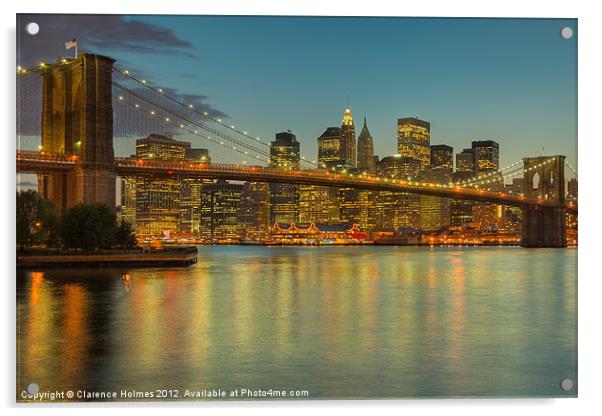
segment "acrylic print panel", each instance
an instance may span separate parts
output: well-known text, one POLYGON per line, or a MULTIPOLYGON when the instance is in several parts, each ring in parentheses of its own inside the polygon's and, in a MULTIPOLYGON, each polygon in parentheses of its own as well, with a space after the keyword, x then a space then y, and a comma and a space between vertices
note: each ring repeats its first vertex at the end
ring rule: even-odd
POLYGON ((576 83, 577 23, 576 19, 499 19, 68 15, 17 15, 17 402, 365 399, 487 397, 577 397, 576 295, 577 225, 576 83))

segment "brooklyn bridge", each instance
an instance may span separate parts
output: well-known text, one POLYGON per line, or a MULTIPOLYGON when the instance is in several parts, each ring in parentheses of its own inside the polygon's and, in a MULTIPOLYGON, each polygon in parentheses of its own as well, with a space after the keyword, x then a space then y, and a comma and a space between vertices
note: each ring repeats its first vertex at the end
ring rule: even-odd
POLYGON ((308 158, 302 158, 302 169, 263 166, 269 156, 269 144, 207 112, 198 111, 192 106, 170 96, 169 92, 152 86, 146 80, 136 78, 127 71, 116 68, 113 59, 101 55, 84 54, 74 59, 63 59, 53 64, 42 64, 34 69, 18 69, 17 97, 18 113, 26 115, 18 122, 32 125, 18 126, 31 132, 18 134, 24 137, 41 136, 39 148, 26 150, 21 136, 16 156, 17 172, 37 174, 39 192, 52 201, 60 212, 79 203, 96 203, 115 204, 116 182, 117 177, 140 176, 217 179, 352 188, 366 190, 410 193, 493 203, 521 208, 523 215, 521 244, 526 247, 566 247, 566 213, 577 214, 577 205, 565 200, 565 157, 561 155, 527 157, 505 169, 461 182, 444 184, 324 170, 308 158), (116 149, 120 144, 114 131, 114 121, 117 117, 121 120, 120 128, 126 131, 143 120, 151 130, 166 126, 173 130, 180 130, 211 143, 222 150, 223 163, 200 161, 164 161, 132 157, 116 157, 116 149), (513 194, 491 189, 488 184, 521 173, 525 184, 522 194, 513 194), (37 114, 35 103, 38 95, 41 114, 37 114), (231 156, 239 158, 234 163, 231 156))

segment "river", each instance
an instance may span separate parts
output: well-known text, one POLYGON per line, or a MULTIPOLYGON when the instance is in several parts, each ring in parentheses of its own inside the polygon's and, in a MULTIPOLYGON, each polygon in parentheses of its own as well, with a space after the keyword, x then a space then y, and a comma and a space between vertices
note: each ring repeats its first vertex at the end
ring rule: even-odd
POLYGON ((186 390, 200 392, 213 389, 306 391, 309 399, 514 396, 530 397, 575 396, 577 373, 577 249, 527 249, 515 247, 403 247, 387 246, 293 247, 201 246, 198 263, 188 268, 17 270, 17 400, 30 383, 36 383, 41 391, 155 391, 162 388, 182 397, 186 390), (573 390, 563 391, 559 386, 564 377, 575 381, 573 390))

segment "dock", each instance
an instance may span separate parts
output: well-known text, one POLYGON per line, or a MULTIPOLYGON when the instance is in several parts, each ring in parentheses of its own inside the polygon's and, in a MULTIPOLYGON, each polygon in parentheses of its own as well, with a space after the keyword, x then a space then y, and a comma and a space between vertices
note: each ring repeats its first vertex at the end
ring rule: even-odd
POLYGON ((17 253, 17 267, 29 268, 34 267, 129 267, 154 267, 177 266, 187 267, 197 262, 198 251, 196 247, 170 247, 168 248, 151 250, 119 251, 115 250, 92 253, 49 251, 37 251, 22 253, 17 253))

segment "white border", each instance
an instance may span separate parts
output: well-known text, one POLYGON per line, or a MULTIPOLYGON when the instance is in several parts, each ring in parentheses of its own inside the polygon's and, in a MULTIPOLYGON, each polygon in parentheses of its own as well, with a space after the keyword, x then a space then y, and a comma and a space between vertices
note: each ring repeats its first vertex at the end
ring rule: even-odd
MULTIPOLYGON (((363 414, 369 411, 398 414, 402 412, 426 413, 507 415, 514 412, 551 415, 590 414, 600 409, 600 357, 602 350, 600 327, 602 296, 602 274, 597 266, 598 242, 602 238, 596 204, 602 200, 594 188, 594 179, 600 171, 601 155, 599 127, 602 91, 600 87, 602 23, 593 1, 540 1, 510 0, 493 2, 461 0, 447 1, 424 0, 411 2, 372 0, 365 2, 314 0, 293 1, 277 0, 196 0, 143 1, 103 0, 99 2, 55 0, 31 0, 16 2, 2 1, 3 47, 1 117, 7 151, 3 152, 2 196, 4 202, 1 206, 3 223, 2 253, 4 268, 2 289, 4 318, 2 322, 3 339, 2 348, 1 404, 12 414, 20 410, 60 415, 73 413, 80 414, 82 409, 71 406, 14 406, 15 366, 14 201, 15 183, 14 156, 15 108, 14 101, 15 13, 98 13, 131 14, 216 14, 261 15, 298 14, 302 15, 411 16, 536 17, 579 18, 579 173, 581 177, 580 189, 579 306, 579 399, 533 400, 418 400, 396 401, 326 401, 296 402, 194 403, 152 404, 143 410, 149 414, 163 414, 173 407, 185 413, 230 413, 244 410, 254 414, 281 413, 304 414, 308 412, 330 413, 342 409, 349 414, 363 414)), ((114 404, 87 406, 87 411, 96 414, 133 412, 132 405, 114 404)))

